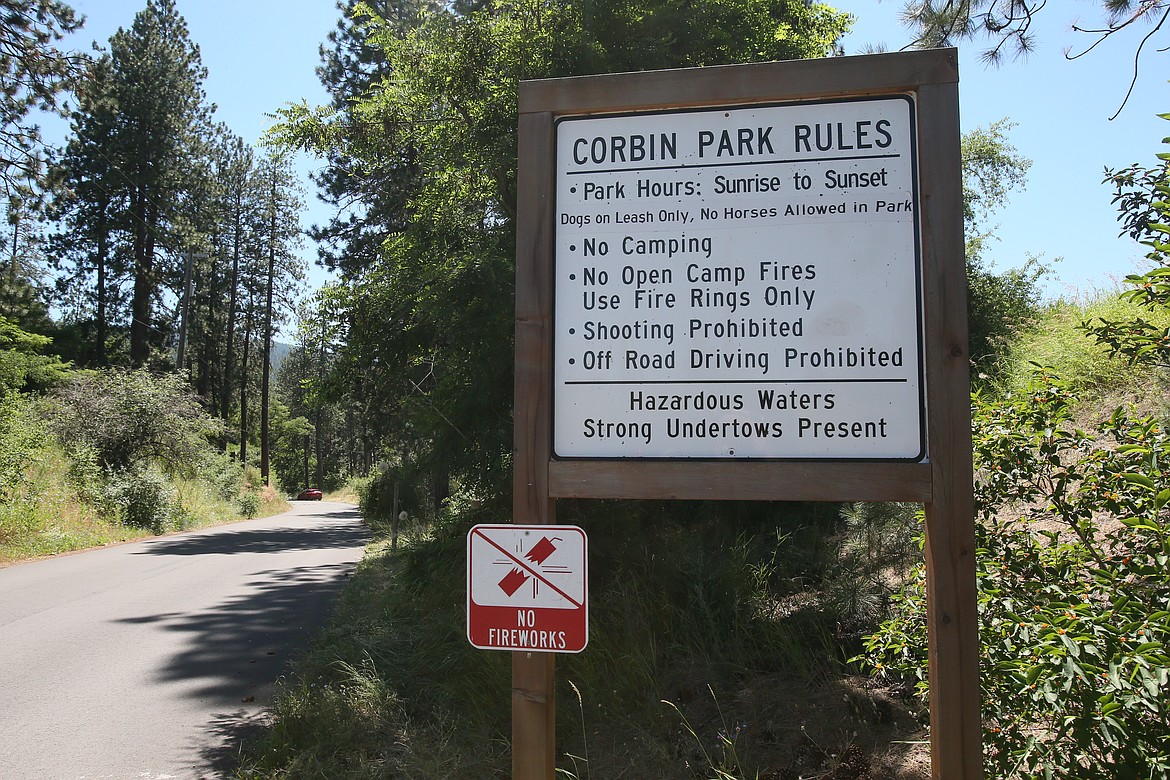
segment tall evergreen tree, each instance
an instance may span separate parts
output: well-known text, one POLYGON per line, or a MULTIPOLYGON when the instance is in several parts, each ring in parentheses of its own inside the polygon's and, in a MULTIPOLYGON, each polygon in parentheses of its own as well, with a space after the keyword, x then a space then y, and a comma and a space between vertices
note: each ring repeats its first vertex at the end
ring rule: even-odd
POLYGON ((221 202, 220 220, 216 256, 222 265, 221 281, 209 295, 209 304, 219 305, 218 316, 207 316, 211 332, 222 333, 222 352, 214 352, 219 362, 218 370, 217 409, 221 419, 229 420, 235 394, 237 325, 242 308, 243 284, 245 279, 247 246, 254 232, 258 205, 254 172, 254 151, 242 140, 222 127, 213 150, 214 177, 219 186, 221 202))
POLYGON ((0 202, 5 212, 0 226, 0 315, 41 333, 50 325, 38 271, 44 259, 44 230, 41 211, 44 176, 45 146, 33 115, 38 111, 61 112, 60 94, 69 88, 84 58, 58 49, 57 44, 65 34, 77 30, 83 23, 70 6, 59 0, 0 0, 0 202))
POLYGON ((118 123, 110 154, 124 179, 127 203, 122 223, 129 236, 133 289, 131 298, 130 361, 137 366, 148 361, 152 343, 159 344, 162 331, 155 324, 153 305, 168 269, 160 266, 160 259, 170 258, 173 270, 185 248, 174 229, 181 193, 198 167, 193 165, 192 152, 198 148, 197 135, 209 115, 201 85, 206 75, 197 46, 189 38, 186 24, 172 0, 147 0, 146 8, 137 14, 130 29, 119 29, 109 42, 112 64, 111 89, 118 108, 118 123))
POLYGON ((89 60, 85 76, 76 92, 77 106, 70 116, 71 133, 60 159, 51 171, 50 182, 56 197, 49 212, 59 225, 59 232, 50 240, 58 271, 57 292, 68 303, 66 316, 91 331, 79 357, 98 366, 107 365, 111 326, 129 321, 121 309, 125 302, 120 286, 128 276, 124 252, 117 251, 123 223, 117 216, 125 207, 125 182, 111 157, 118 119, 118 106, 111 87, 112 61, 107 52, 89 60))
POLYGON ((347 268, 339 297, 348 341, 337 368, 363 377, 364 402, 395 426, 383 432, 396 454, 430 473, 438 485, 448 473, 498 495, 506 485, 511 435, 511 367, 516 149, 516 84, 522 79, 652 68, 666 68, 827 55, 849 18, 823 5, 783 0, 747 0, 740 2, 566 4, 490 1, 451 5, 426 13, 406 32, 394 21, 372 15, 360 32, 384 59, 380 72, 391 72, 342 109, 295 107, 286 112, 282 138, 352 162, 371 177, 402 183, 400 221, 376 240, 377 253, 347 268))
POLYGON ((260 466, 262 479, 268 485, 270 477, 270 395, 272 350, 274 330, 284 311, 290 309, 296 284, 303 279, 303 267, 295 252, 302 240, 299 219, 304 207, 302 193, 288 157, 280 153, 271 153, 259 162, 255 176, 260 203, 257 243, 263 266, 263 337, 260 398, 261 407, 260 436, 261 455, 260 466))
POLYGON ((29 196, 39 183, 43 166, 42 143, 38 126, 28 119, 33 110, 57 110, 59 94, 68 86, 70 78, 81 63, 81 58, 62 51, 55 45, 64 35, 79 29, 83 23, 70 6, 59 0, 0 0, 0 182, 6 198, 29 196))
MULTIPOLYGON (((327 163, 314 177, 320 199, 336 210, 328 224, 311 228, 311 235, 318 242, 320 257, 328 266, 348 274, 355 274, 376 260, 381 243, 389 234, 401 230, 409 217, 408 195, 418 174, 412 150, 402 148, 395 165, 382 165, 372 172, 361 159, 339 145, 325 154, 327 163)), ((404 36, 413 29, 424 13, 437 11, 442 5, 431 0, 375 0, 359 4, 359 0, 339 0, 341 18, 320 50, 322 63, 317 70, 318 77, 332 97, 331 110, 345 113, 371 89, 391 73, 383 52, 368 40, 366 28, 373 14, 404 36)))

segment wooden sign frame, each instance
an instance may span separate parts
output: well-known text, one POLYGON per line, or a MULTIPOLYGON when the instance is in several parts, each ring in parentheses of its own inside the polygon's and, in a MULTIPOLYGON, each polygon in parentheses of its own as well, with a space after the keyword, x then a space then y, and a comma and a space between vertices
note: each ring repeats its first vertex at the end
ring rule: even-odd
MULTIPOLYGON (((962 218, 957 50, 939 50, 533 81, 520 84, 515 358, 514 523, 556 524, 556 498, 706 499, 710 500, 909 501, 925 504, 932 778, 974 780, 982 776, 980 702, 966 288, 962 218), (552 454, 554 166, 555 123, 558 117, 720 106, 737 107, 805 100, 913 94, 917 121, 928 456, 923 462, 799 460, 558 460, 552 454)), ((552 780, 555 772, 555 654, 513 652, 513 780, 552 780)))

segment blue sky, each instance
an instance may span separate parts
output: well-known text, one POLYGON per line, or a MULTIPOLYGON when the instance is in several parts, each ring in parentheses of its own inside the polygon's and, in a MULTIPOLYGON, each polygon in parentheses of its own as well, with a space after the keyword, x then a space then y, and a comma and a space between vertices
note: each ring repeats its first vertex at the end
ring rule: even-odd
MULTIPOLYGON (((1079 16, 1084 25, 1099 21, 1100 0, 1069 0, 1049 4, 1037 18, 1037 49, 1024 60, 1008 61, 994 69, 979 61, 980 42, 964 43, 960 48, 960 110, 964 132, 1006 118, 1018 123, 1009 136, 1021 155, 1033 161, 1026 190, 1015 194, 998 216, 998 241, 989 248, 997 269, 1017 266, 1031 253, 1054 261, 1055 275, 1046 285, 1048 294, 1069 296, 1114 287, 1115 282, 1146 267, 1141 246, 1119 237, 1111 190, 1101 183, 1104 167, 1121 167, 1132 163, 1153 164, 1164 137, 1170 135, 1170 124, 1155 115, 1170 111, 1170 86, 1166 81, 1166 55, 1147 50, 1137 88, 1119 118, 1109 121, 1123 99, 1132 74, 1134 35, 1109 41, 1080 60, 1067 61, 1063 52, 1067 46, 1085 46, 1089 38, 1070 29, 1079 16)), ((848 55, 861 52, 867 44, 884 45, 885 50, 898 50, 910 37, 898 23, 901 0, 839 0, 829 3, 858 17, 853 32, 842 42, 848 55)))
MULTIPOLYGON (((966 131, 1006 117, 1018 124, 1009 137, 1022 155, 1034 161, 1026 191, 1016 194, 998 217, 997 241, 989 253, 996 269, 1018 266, 1031 253, 1058 261, 1046 288, 1049 295, 1073 295, 1114 286, 1124 275, 1142 269, 1142 250, 1133 242, 1117 237, 1118 227, 1109 189, 1101 183, 1104 166, 1120 167, 1133 162, 1152 164, 1170 125, 1155 114, 1170 111, 1170 86, 1166 81, 1166 55, 1148 51, 1136 91, 1118 120, 1108 121, 1123 98, 1132 69, 1133 35, 1109 42, 1078 61, 1066 61, 1062 50, 1086 41, 1069 27, 1080 16, 1086 24, 1097 20, 1101 0, 1070 0, 1049 4, 1039 17, 1037 50, 1024 61, 1009 61, 999 68, 987 68, 978 60, 979 42, 963 44, 960 53, 961 126, 966 131)), ((204 87, 217 108, 217 117, 249 142, 257 142, 270 121, 265 115, 289 102, 305 99, 314 104, 328 99, 315 76, 319 47, 339 16, 332 0, 177 0, 210 73, 204 87)), ((841 41, 848 55, 861 53, 868 44, 898 50, 910 36, 897 22, 902 0, 830 0, 830 4, 857 16, 854 32, 841 41)), ((74 44, 85 48, 95 39, 104 45, 119 26, 128 26, 146 0, 73 0, 72 5, 89 20, 74 44)), ((324 222, 330 215, 306 179, 310 208, 302 223, 324 222)), ((319 286, 326 274, 316 269, 310 280, 319 286)), ((313 246, 305 245, 304 257, 316 258, 313 246)), ((320 163, 305 158, 302 172, 320 163)))

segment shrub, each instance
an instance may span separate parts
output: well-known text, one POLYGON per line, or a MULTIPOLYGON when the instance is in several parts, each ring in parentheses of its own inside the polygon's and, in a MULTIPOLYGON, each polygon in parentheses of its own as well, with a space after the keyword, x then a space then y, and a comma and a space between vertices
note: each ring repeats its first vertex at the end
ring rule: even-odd
POLYGON ((166 476, 154 467, 137 470, 130 469, 112 474, 107 481, 105 500, 106 510, 117 515, 122 522, 128 525, 148 529, 154 533, 163 533, 172 528, 176 506, 174 487, 166 476))
POLYGON ((97 451, 91 446, 84 444, 78 444, 71 449, 68 460, 68 480, 81 498, 94 503, 99 502, 105 489, 105 476, 98 459, 97 451))
POLYGON ((198 470, 200 478, 209 484, 220 499, 227 500, 234 499, 240 491, 244 473, 243 468, 239 461, 225 453, 210 451, 205 453, 198 470))
POLYGON ((426 479, 425 475, 410 467, 382 465, 372 473, 360 488, 359 496, 361 512, 366 521, 376 527, 389 527, 394 518, 394 493, 397 485, 400 511, 405 510, 416 516, 422 515, 429 505, 425 489, 422 485, 426 479))
POLYGON ((257 492, 248 491, 239 496, 238 501, 241 513, 245 517, 249 519, 255 518, 259 514, 261 503, 261 498, 257 492))
POLYGON ((834 613, 844 629, 854 631, 855 638, 864 630, 872 628, 881 616, 886 615, 891 597, 904 585, 904 575, 921 555, 916 540, 921 532, 921 506, 908 503, 864 503, 847 504, 840 510, 845 529, 839 536, 840 545, 835 564, 830 570, 824 587, 826 606, 834 613))
MULTIPOLYGON (((1069 426, 1072 393, 1049 373, 1040 372, 1027 391, 994 402, 975 396, 974 435, 979 513, 977 567, 987 775, 996 778, 1170 778, 1170 653, 1170 532, 1166 512, 1170 489, 1165 465, 1170 457, 1170 440, 1160 422, 1118 410, 1102 424, 1102 441, 1069 426)), ((921 567, 915 582, 896 600, 892 616, 868 639, 862 661, 882 675, 913 684, 921 695, 927 694, 924 585, 921 567)))
POLYGON ((35 411, 30 400, 17 394, 0 397, 0 501, 8 500, 17 492, 25 480, 28 467, 38 456, 44 445, 45 426, 35 411))
POLYGON ((54 422, 62 441, 72 449, 80 445, 92 446, 104 470, 110 474, 125 471, 138 463, 154 459, 176 472, 188 473, 208 449, 208 438, 221 432, 222 424, 206 414, 180 374, 155 375, 145 370, 115 370, 81 373, 59 391, 61 406, 54 422))

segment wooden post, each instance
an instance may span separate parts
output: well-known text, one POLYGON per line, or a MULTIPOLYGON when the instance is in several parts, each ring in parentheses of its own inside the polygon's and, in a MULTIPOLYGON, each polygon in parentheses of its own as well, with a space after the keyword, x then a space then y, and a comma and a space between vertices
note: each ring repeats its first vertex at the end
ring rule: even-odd
POLYGON ((394 487, 392 505, 392 550, 396 550, 398 542, 400 523, 400 505, 399 482, 395 480, 394 487))
MULTIPOLYGON (((552 271, 551 267, 553 126, 551 113, 521 114, 519 128, 519 146, 526 151, 518 171, 517 280, 516 304, 515 361, 515 414, 513 520, 516 524, 555 524, 555 502, 549 498, 548 468, 551 452, 551 389, 546 379, 552 372, 552 271)), ((512 780, 553 780, 555 773, 555 654, 514 652, 512 663, 512 780)))
POLYGON ((922 137, 932 139, 920 149, 922 188, 924 192, 922 239, 925 271, 925 310, 927 332, 934 335, 927 343, 928 431, 934 491, 925 513, 925 545, 932 777, 943 780, 976 780, 982 776, 979 658, 975 553, 966 278, 961 213, 961 174, 957 83, 921 85, 918 92, 922 137))
MULTIPOLYGON (((727 500, 914 501, 926 504, 926 547, 932 772, 934 780, 980 780, 982 776, 978 640, 966 305, 959 143, 957 53, 956 49, 524 82, 520 88, 517 242, 514 523, 554 523, 557 497, 727 500), (906 94, 914 94, 918 124, 920 202, 919 214, 928 454, 920 461, 763 459, 755 461, 619 458, 552 458, 552 376, 554 120, 561 117, 906 94)), ((513 780, 553 780, 555 769, 554 655, 513 653, 513 780)))

